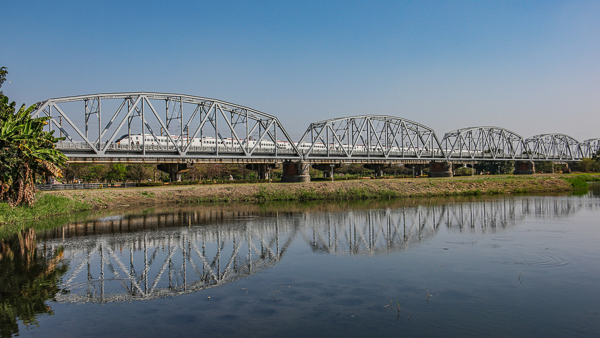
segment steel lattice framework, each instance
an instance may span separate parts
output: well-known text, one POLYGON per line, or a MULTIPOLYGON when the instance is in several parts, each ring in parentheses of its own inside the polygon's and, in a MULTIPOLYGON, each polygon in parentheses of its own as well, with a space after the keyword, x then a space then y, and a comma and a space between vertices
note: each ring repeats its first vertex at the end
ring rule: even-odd
POLYGON ((595 138, 597 139, 590 139, 586 140, 581 143, 581 148, 583 157, 590 158, 599 153, 600 151, 600 138, 595 138))
POLYGON ((557 134, 542 134, 533 136, 525 140, 529 152, 532 160, 540 160, 577 161, 582 159, 582 150, 579 142, 575 139, 567 135, 555 133, 557 134))
POLYGON ((446 133, 442 141, 442 145, 449 159, 492 160, 525 160, 530 159, 524 140, 521 136, 509 130, 503 128, 490 126, 483 126, 481 127, 473 127, 460 129, 446 133))
POLYGON ((307 149, 300 148, 305 159, 317 159, 321 158, 338 159, 346 159, 350 158, 361 159, 436 159, 444 158, 444 153, 440 146, 440 142, 432 129, 418 123, 401 118, 391 116, 373 115, 361 115, 363 116, 346 117, 326 120, 310 124, 300 141, 300 146, 304 143, 308 145, 307 149))
POLYGON ((32 117, 50 116, 49 130, 55 130, 67 139, 56 146, 71 158, 75 157, 86 158, 172 158, 192 160, 202 158, 231 158, 238 159, 263 158, 276 158, 284 154, 286 158, 297 158, 298 152, 289 136, 277 118, 250 108, 218 100, 187 95, 156 93, 137 92, 133 93, 98 94, 50 99, 40 103, 32 117), (142 143, 125 145, 114 143, 119 136, 133 134, 142 135, 142 143), (266 141, 276 142, 278 139, 291 144, 291 150, 265 146, 266 141), (205 137, 215 138, 216 142, 199 146, 192 146, 192 139, 205 137), (158 136, 166 137, 166 144, 158 145, 158 136), (227 138, 230 145, 226 145, 227 138))
POLYGON ((600 139, 590 139, 580 143, 572 137, 561 134, 544 134, 525 139, 512 131, 498 127, 471 127, 448 132, 440 142, 432 129, 418 123, 398 117, 379 115, 365 115, 332 119, 311 123, 299 141, 294 142, 276 117, 247 107, 219 100, 187 95, 142 92, 96 94, 50 99, 39 103, 32 116, 50 116, 48 129, 67 139, 58 143, 57 148, 66 154, 71 162, 86 161, 167 163, 178 162, 275 162, 299 160, 315 163, 350 162, 370 163, 448 161, 524 160, 539 161, 577 161, 584 157, 592 157, 600 148, 600 139), (133 134, 140 138, 141 142, 123 144, 118 141, 133 134), (192 140, 211 140, 198 144, 192 140))

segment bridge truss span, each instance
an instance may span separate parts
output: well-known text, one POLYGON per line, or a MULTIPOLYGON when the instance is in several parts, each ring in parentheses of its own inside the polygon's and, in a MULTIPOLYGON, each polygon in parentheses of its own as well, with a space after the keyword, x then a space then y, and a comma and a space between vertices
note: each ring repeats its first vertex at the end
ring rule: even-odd
POLYGON ((158 93, 134 92, 130 93, 97 94, 50 99, 40 103, 32 117, 50 116, 49 130, 55 130, 56 134, 66 138, 56 146, 70 158, 141 158, 182 159, 233 158, 241 160, 255 158, 269 159, 284 156, 288 158, 298 157, 298 152, 294 143, 276 117, 250 108, 219 100, 187 95, 158 93))
POLYGON ((472 127, 455 130, 445 134, 442 141, 442 145, 447 154, 449 160, 528 160, 530 159, 524 139, 519 135, 514 132, 503 128, 491 126, 483 126, 481 127, 472 127))
POLYGON ((600 138, 595 138, 597 139, 590 139, 586 140, 581 143, 582 156, 587 158, 591 158, 596 154, 600 155, 600 138))
POLYGON ((555 134, 542 134, 533 136, 525 140, 525 142, 528 147, 532 160, 578 161, 582 159, 582 148, 580 144, 577 140, 570 136, 563 134, 553 133, 555 134))
POLYGON ((262 170, 276 163, 288 163, 288 175, 301 177, 309 164, 321 165, 321 169, 346 163, 359 163, 380 168, 393 163, 420 165, 429 163, 437 167, 449 168, 450 162, 469 163, 480 161, 546 161, 573 162, 600 152, 600 139, 590 139, 580 143, 572 137, 562 134, 541 134, 526 139, 507 129, 491 126, 463 128, 446 133, 441 143, 433 129, 403 118, 384 115, 363 115, 330 119, 311 123, 299 140, 293 141, 277 117, 254 109, 220 100, 181 94, 142 92, 95 94, 49 99, 39 103, 31 117, 49 116, 48 130, 65 139, 55 146, 73 162, 98 162, 153 163, 164 164, 164 169, 173 177, 190 168, 190 163, 248 163, 262 170))
POLYGON ((398 117, 379 115, 364 115, 360 116, 337 118, 311 123, 301 138, 299 144, 299 149, 306 160, 317 159, 362 159, 366 160, 379 159, 387 160, 416 159, 442 159, 444 155, 437 137, 432 129, 418 123, 398 117))

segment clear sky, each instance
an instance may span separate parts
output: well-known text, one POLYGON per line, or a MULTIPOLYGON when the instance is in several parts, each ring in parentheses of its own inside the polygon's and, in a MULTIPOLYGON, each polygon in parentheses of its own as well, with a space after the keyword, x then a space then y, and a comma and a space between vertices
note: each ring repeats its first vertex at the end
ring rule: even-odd
POLYGON ((50 1, 2 0, 0 26, 0 66, 7 66, 10 74, 2 89, 11 100, 30 105, 48 98, 108 92, 147 91, 188 94, 219 99, 250 107, 278 117, 294 138, 300 136, 310 122, 336 117, 365 114, 379 114, 403 117, 433 128, 440 139, 446 131, 472 126, 491 125, 503 127, 528 137, 536 134, 558 132, 568 134, 580 140, 600 137, 600 1, 324 1, 110 1, 50 1))

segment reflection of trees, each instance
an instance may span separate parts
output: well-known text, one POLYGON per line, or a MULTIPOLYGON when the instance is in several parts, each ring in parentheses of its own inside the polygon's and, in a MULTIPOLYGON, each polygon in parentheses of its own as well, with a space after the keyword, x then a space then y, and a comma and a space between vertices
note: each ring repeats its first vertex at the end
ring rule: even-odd
POLYGON ((62 275, 67 272, 68 266, 61 263, 62 251, 58 250, 49 254, 37 249, 35 232, 31 229, 22 232, 10 239, 0 240, 0 331, 3 338, 19 333, 17 319, 27 326, 37 323, 36 316, 40 314, 53 314, 51 307, 46 305, 46 301, 54 298, 60 290, 58 286, 62 275))

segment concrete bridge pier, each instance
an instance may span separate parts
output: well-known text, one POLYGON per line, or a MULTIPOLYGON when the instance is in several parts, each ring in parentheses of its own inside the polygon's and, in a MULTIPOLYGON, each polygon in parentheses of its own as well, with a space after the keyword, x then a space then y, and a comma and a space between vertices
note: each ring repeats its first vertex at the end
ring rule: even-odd
POLYGON ((515 167, 514 174, 517 175, 530 175, 535 174, 535 163, 532 161, 516 161, 515 163, 515 167))
POLYGON ((157 169, 164 172, 168 174, 171 182, 181 181, 181 173, 188 171, 192 168, 192 164, 188 163, 168 163, 164 164, 158 164, 157 169))
POLYGON ((294 162, 290 161, 284 161, 283 164, 283 174, 281 180, 283 182, 310 182, 310 173, 309 175, 310 164, 302 161, 298 161, 294 162))
POLYGON ((448 161, 443 162, 431 161, 429 164, 429 177, 453 177, 453 164, 450 162, 446 162, 448 161))

